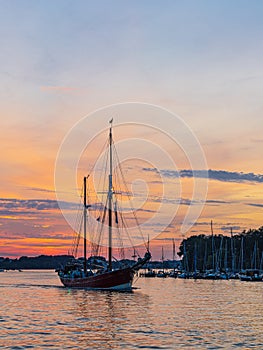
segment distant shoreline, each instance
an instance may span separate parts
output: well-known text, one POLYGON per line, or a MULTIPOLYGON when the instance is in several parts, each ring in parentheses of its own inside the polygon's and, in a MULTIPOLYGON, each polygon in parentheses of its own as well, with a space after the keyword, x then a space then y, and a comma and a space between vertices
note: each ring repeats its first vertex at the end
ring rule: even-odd
MULTIPOLYGON (((22 257, 18 259, 13 259, 0 257, 0 268, 8 271, 31 270, 55 270, 60 268, 74 257, 70 255, 56 255, 54 256, 42 255, 35 257, 22 257)), ((167 260, 163 262, 157 261, 152 261, 146 265, 147 268, 154 268, 159 269, 164 267, 166 269, 171 269, 180 266, 180 261, 174 260, 167 260)), ((125 259, 125 263, 128 265, 133 264, 134 260, 125 259)))

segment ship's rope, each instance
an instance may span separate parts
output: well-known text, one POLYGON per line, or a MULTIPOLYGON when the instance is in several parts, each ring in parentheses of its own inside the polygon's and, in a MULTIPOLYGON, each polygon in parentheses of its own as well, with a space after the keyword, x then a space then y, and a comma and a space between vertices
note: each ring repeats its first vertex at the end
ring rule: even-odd
MULTIPOLYGON (((133 206, 129 189, 128 188, 127 181, 126 183, 122 167, 118 156, 116 148, 114 142, 113 144, 114 154, 116 158, 119 170, 120 170, 120 177, 124 185, 124 187, 125 193, 128 198, 129 204, 135 220, 136 226, 142 239, 143 243, 147 250, 147 244, 144 237, 140 227, 138 218, 137 217, 136 212, 133 206)), ((120 182, 121 184, 121 181, 120 182)), ((126 231, 127 233, 127 230, 126 231)))
POLYGON ((83 219, 83 213, 81 209, 82 205, 81 204, 83 192, 83 187, 82 185, 81 194, 79 198, 79 202, 78 205, 77 214, 75 217, 74 227, 75 227, 72 244, 71 250, 68 253, 76 258, 78 249, 81 233, 81 231, 83 219))
MULTIPOLYGON (((87 219, 89 223, 88 228, 92 255, 99 255, 99 253, 103 248, 102 243, 105 229, 104 225, 107 215, 108 193, 108 189, 104 191, 100 189, 106 189, 108 174, 107 170, 109 165, 109 152, 104 151, 109 147, 109 139, 107 139, 102 148, 99 157, 104 153, 102 161, 105 171, 99 171, 102 169, 97 169, 98 181, 96 184, 97 188, 94 188, 94 184, 89 185, 90 181, 88 182, 87 193, 87 201, 91 208, 88 212, 87 219), (91 214, 96 220, 89 220, 91 214)), ((119 194, 123 197, 123 193, 128 199, 129 210, 132 212, 132 218, 128 217, 128 221, 135 220, 136 227, 144 245, 147 250, 147 245, 139 224, 139 221, 132 203, 132 195, 129 191, 127 183, 124 177, 124 172, 121 166, 120 160, 118 156, 114 142, 112 142, 113 158, 113 163, 115 165, 113 172, 113 183, 114 185, 113 194, 116 201, 119 194)), ((124 248, 121 229, 127 238, 127 241, 139 257, 139 254, 132 241, 132 238, 129 232, 129 227, 122 211, 118 211, 119 217, 118 222, 115 223, 117 234, 116 240, 118 241, 119 256, 124 258, 124 248)), ((79 230, 79 234, 76 234, 74 241, 75 248, 74 253, 76 254, 80 239, 80 234, 82 227, 83 218, 78 214, 76 221, 78 222, 79 230)), ((91 175, 95 173, 96 162, 94 162, 87 177, 91 179, 91 175)))
MULTIPOLYGON (((77 214, 75 217, 74 228, 74 233, 73 235, 71 248, 68 250, 68 254, 72 255, 75 257, 77 256, 79 243, 80 240, 83 223, 83 194, 84 190, 82 185, 81 191, 80 193, 78 205, 77 214)), ((108 143, 108 140, 106 140, 99 154, 99 158, 103 151, 105 150, 108 143)), ((88 179, 90 175, 93 172, 96 165, 95 161, 87 177, 88 179)), ((90 200, 90 196, 91 195, 87 196, 88 201, 90 200)), ((92 229, 90 233, 91 237, 91 241, 92 239, 92 229)), ((105 180, 104 178, 104 182, 105 184, 105 180)))
MULTIPOLYGON (((101 248, 100 246, 102 233, 102 230, 98 230, 99 225, 99 221, 101 222, 105 220, 105 218, 101 220, 101 216, 105 217, 104 210, 105 212, 105 207, 102 203, 106 201, 105 194, 106 193, 102 193, 102 197, 100 201, 98 196, 101 185, 103 182, 102 188, 105 188, 106 176, 105 172, 99 171, 99 176, 97 185, 98 191, 94 188, 94 184, 91 188, 89 182, 88 185, 87 195, 88 203, 91 207, 89 214, 92 215, 95 219, 95 221, 89 220, 89 224, 87 226, 89 230, 90 241, 91 245, 91 255, 98 255, 101 248), (92 204, 92 198, 94 199, 92 204)), ((104 153, 102 163, 108 165, 108 152, 104 152, 107 148, 109 143, 108 138, 102 147, 98 158, 104 153)), ((94 174, 94 170, 96 165, 95 161, 87 177, 91 177, 92 174, 94 174)), ((89 216, 88 214, 88 220, 89 216)))
POLYGON ((118 197, 120 194, 122 202, 123 191, 124 193, 123 188, 119 184, 123 183, 121 182, 122 178, 120 174, 120 166, 119 168, 120 163, 118 159, 117 158, 116 148, 114 146, 113 151, 113 155, 114 161, 117 165, 115 169, 114 170, 114 174, 113 174, 115 179, 114 183, 115 185, 114 192, 114 196, 116 205, 116 209, 119 215, 120 220, 118 220, 117 229, 118 237, 117 235, 119 249, 118 247, 120 257, 124 259, 125 257, 124 252, 123 237, 125 233, 125 237, 126 236, 129 242, 129 245, 133 247, 135 249, 132 239, 129 233, 128 226, 126 223, 124 216, 121 210, 118 210, 118 197), (122 230, 124 234, 120 234, 122 230))

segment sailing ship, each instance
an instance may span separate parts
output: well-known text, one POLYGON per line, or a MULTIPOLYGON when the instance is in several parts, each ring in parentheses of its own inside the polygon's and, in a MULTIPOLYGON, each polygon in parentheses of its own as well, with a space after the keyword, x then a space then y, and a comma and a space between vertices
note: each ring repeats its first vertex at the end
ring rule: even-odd
MULTIPOLYGON (((75 259, 68 263, 58 271, 59 278, 64 286, 72 288, 81 288, 103 290, 108 290, 131 291, 134 277, 138 270, 151 259, 151 254, 148 248, 143 258, 139 258, 130 265, 119 265, 117 268, 113 266, 113 225, 114 227, 113 216, 115 212, 116 223, 117 221, 117 210, 115 210, 117 206, 113 202, 114 189, 113 184, 113 151, 112 120, 110 121, 109 136, 109 153, 108 186, 106 205, 103 206, 108 213, 108 260, 103 261, 102 266, 95 265, 94 269, 91 268, 87 269, 87 212, 90 205, 87 204, 87 177, 84 177, 83 182, 83 227, 84 231, 83 240, 83 250, 84 256, 83 263, 75 259)), ((104 214, 104 220, 106 215, 104 214)), ((135 258, 135 252, 133 257, 135 258)))

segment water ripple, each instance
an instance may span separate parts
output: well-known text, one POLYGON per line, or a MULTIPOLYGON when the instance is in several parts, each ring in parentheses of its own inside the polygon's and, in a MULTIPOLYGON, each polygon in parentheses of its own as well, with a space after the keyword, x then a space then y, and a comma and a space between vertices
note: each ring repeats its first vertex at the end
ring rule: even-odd
POLYGON ((137 283, 140 288, 132 293, 117 293, 66 289, 61 286, 55 273, 51 271, 35 272, 28 271, 21 273, 6 273, 1 277, 0 292, 1 297, 0 310, 0 349, 28 349, 33 348, 66 349, 196 349, 263 349, 262 333, 263 325, 263 284, 244 283, 239 281, 201 281, 165 279, 139 279, 137 283))

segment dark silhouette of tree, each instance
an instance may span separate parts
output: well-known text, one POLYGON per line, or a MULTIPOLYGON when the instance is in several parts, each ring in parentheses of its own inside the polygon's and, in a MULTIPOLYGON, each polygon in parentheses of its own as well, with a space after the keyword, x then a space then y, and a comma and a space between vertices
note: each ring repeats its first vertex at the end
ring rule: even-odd
POLYGON ((232 270, 239 271, 242 269, 254 268, 261 269, 263 268, 263 226, 258 229, 250 229, 239 234, 235 234, 231 236, 221 235, 206 235, 202 234, 197 236, 192 236, 182 241, 179 250, 178 255, 182 257, 182 264, 185 270, 187 265, 189 270, 194 272, 195 268, 201 272, 207 270, 215 270, 219 271, 232 270))

